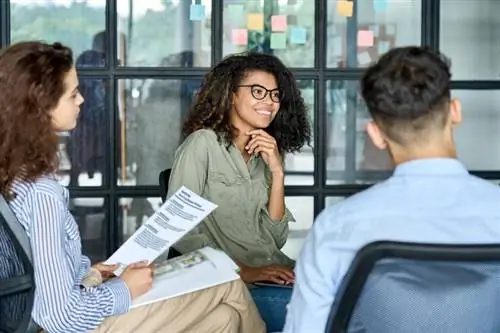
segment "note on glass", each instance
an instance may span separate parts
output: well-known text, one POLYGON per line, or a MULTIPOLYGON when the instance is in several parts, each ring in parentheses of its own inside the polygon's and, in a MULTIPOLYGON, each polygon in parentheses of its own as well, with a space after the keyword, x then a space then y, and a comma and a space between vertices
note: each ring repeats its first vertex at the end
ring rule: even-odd
POLYGON ((353 3, 352 1, 342 0, 338 0, 337 3, 337 11, 339 15, 347 17, 352 17, 353 13, 353 3))
POLYGON ((374 35, 372 31, 366 30, 361 30, 359 31, 358 32, 358 37, 357 35, 358 45, 360 47, 372 47, 374 44, 374 35))
POLYGON ((305 28, 301 27, 291 27, 289 31, 289 35, 290 43, 293 44, 305 44, 307 41, 307 31, 305 28))
POLYGON ((231 21, 236 22, 239 20, 243 20, 244 18, 244 5, 230 4, 225 8, 225 12, 224 12, 231 21))
POLYGON ((389 51, 390 49, 390 42, 386 41, 379 41, 378 44, 378 51, 379 55, 381 55, 389 51))
POLYGON ((249 13, 247 17, 247 27, 249 30, 253 30, 262 31, 264 27, 264 18, 263 14, 257 13, 249 13))
POLYGON ((189 19, 192 21, 200 21, 205 19, 205 7, 204 5, 196 4, 191 4, 190 7, 190 14, 189 19))
POLYGON ((388 6, 387 0, 373 0, 373 4, 374 10, 376 13, 381 12, 383 12, 387 10, 387 4, 388 6))
POLYGON ((233 29, 232 32, 231 37, 233 46, 234 45, 247 45, 248 43, 248 30, 246 29, 233 29))
POLYGON ((283 32, 287 30, 287 17, 284 15, 274 15, 272 16, 271 17, 271 30, 274 31, 279 32, 283 32))
POLYGON ((286 38, 286 34, 284 33, 278 32, 280 33, 271 33, 270 45, 271 49, 286 49, 287 44, 286 43, 287 39, 286 38))
POLYGON ((119 264, 120 267, 115 274, 119 275, 128 264, 140 261, 145 261, 152 262, 198 224, 218 206, 199 196, 184 186, 176 192, 122 245, 106 262, 108 264, 119 264))

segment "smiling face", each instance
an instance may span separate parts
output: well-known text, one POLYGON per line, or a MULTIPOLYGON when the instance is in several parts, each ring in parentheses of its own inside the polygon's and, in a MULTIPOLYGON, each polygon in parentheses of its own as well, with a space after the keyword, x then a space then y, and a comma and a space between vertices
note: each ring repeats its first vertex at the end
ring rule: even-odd
POLYGON ((280 107, 280 98, 281 98, 276 79, 272 74, 262 71, 250 71, 245 76, 238 86, 236 91, 233 96, 233 105, 231 117, 232 124, 242 132, 246 132, 253 129, 264 129, 268 127, 278 112, 280 107))

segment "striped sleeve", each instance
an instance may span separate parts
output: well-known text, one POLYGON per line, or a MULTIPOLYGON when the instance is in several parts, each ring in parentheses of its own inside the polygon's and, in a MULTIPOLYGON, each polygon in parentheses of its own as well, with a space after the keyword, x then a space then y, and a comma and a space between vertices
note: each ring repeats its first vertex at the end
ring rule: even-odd
POLYGON ((33 320, 45 330, 52 333, 67 332, 65 333, 90 331, 97 328, 105 317, 121 314, 128 311, 131 303, 129 290, 122 280, 116 279, 94 288, 82 289, 77 281, 77 273, 71 263, 74 257, 81 256, 81 245, 77 230, 73 232, 67 230, 67 217, 71 218, 73 229, 78 227, 70 215, 64 202, 50 193, 36 192, 34 197, 30 239, 33 253, 36 287, 33 320))

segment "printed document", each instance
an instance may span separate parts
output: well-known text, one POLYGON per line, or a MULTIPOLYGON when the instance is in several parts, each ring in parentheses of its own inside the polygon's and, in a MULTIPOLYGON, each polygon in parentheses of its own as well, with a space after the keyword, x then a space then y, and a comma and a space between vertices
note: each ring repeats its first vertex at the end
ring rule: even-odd
POLYGON ((106 262, 108 264, 119 264, 120 268, 114 273, 119 276, 123 270, 129 264, 141 261, 147 261, 151 263, 198 224, 218 206, 199 196, 184 186, 175 193, 126 241, 106 262))
POLYGON ((153 285, 152 290, 134 300, 130 308, 134 308, 204 289, 235 280, 240 277, 237 273, 238 267, 224 252, 206 246, 205 248, 171 259, 158 263, 154 265, 154 276, 153 285))

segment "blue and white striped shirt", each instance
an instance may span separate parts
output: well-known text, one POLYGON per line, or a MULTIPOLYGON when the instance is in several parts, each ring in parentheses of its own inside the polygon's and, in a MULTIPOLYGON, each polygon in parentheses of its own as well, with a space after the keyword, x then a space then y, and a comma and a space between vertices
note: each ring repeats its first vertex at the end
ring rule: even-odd
POLYGON ((10 206, 16 216, 27 232, 32 247, 36 289, 32 315, 35 322, 45 330, 51 333, 87 332, 96 329, 106 317, 125 313, 129 310, 131 302, 129 290, 124 282, 120 279, 112 279, 97 287, 84 289, 80 286, 82 279, 88 274, 90 267, 90 260, 81 253, 81 242, 78 226, 68 209, 69 194, 67 190, 54 179, 46 177, 40 179, 34 183, 16 182, 13 188, 16 198, 10 202, 10 206))

